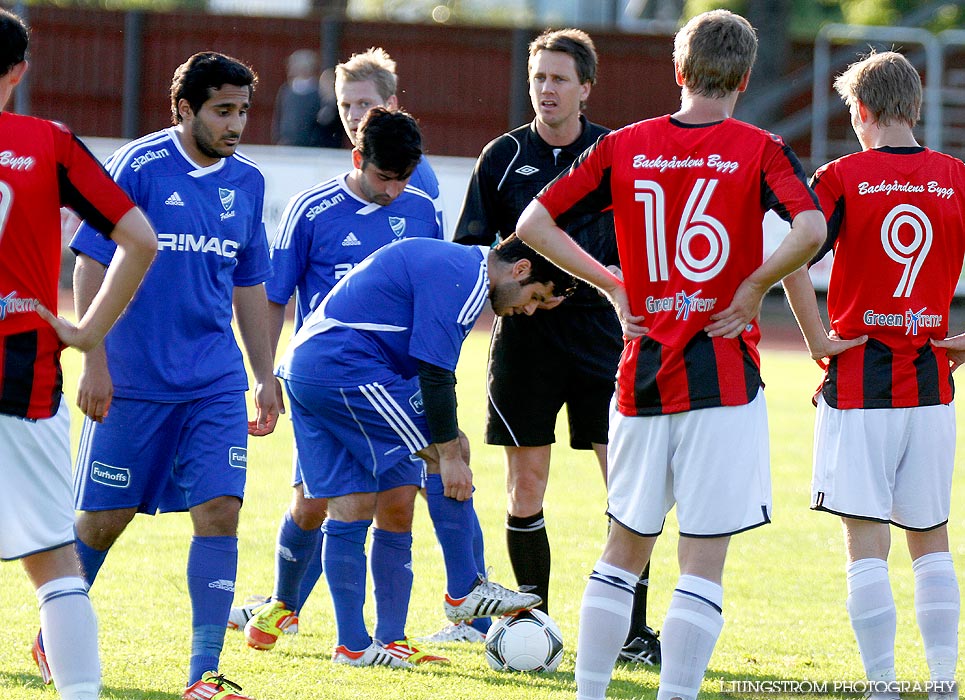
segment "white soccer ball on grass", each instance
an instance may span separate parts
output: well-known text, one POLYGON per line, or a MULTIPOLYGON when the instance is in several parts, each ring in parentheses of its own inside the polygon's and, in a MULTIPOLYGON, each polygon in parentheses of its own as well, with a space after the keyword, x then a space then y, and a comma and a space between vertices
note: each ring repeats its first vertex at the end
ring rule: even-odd
POLYGON ((542 672, 552 672, 558 667, 563 655, 563 641, 561 631, 555 622, 546 614, 538 610, 527 610, 499 618, 492 626, 487 635, 485 646, 487 660, 492 669, 500 670, 542 672))

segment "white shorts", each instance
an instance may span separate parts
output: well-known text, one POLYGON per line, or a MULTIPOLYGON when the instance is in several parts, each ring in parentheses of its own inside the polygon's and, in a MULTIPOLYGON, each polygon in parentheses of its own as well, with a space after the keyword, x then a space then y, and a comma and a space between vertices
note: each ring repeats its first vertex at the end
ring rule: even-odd
POLYGON ((818 400, 815 429, 811 508, 840 515, 889 523, 910 530, 929 530, 944 524, 949 517, 956 434, 954 404, 892 409, 836 409, 828 406, 822 397, 818 400))
POLYGON ((70 448, 70 411, 62 397, 57 415, 47 419, 31 421, 0 414, 0 468, 4 484, 0 492, 0 559, 10 560, 69 544, 75 540, 70 448))
POLYGON ((676 503, 679 528, 682 536, 705 537, 726 536, 770 522, 771 500, 767 414, 763 392, 759 391, 755 399, 747 405, 706 408, 668 415, 630 417, 620 414, 611 402, 610 432, 608 454, 608 515, 623 526, 642 536, 655 536, 662 531, 666 515, 676 503))

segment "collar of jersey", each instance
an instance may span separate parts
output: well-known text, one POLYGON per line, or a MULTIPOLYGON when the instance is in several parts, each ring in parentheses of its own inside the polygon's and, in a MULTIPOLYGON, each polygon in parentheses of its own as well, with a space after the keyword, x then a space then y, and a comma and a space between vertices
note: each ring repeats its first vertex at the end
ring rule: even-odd
POLYGON ((196 163, 184 150, 174 126, 165 129, 169 136, 175 148, 187 164, 193 168, 188 174, 193 177, 202 177, 206 175, 220 171, 226 165, 227 158, 221 158, 215 163, 209 166, 202 166, 196 163))
POLYGON ((581 131, 579 137, 572 143, 562 147, 550 146, 539 134, 536 127, 537 120, 535 119, 531 122, 529 131, 530 137, 538 150, 545 154, 550 154, 557 149, 570 153, 575 156, 580 154, 592 145, 591 140, 587 138, 588 128, 588 121, 584 115, 580 114, 581 131))

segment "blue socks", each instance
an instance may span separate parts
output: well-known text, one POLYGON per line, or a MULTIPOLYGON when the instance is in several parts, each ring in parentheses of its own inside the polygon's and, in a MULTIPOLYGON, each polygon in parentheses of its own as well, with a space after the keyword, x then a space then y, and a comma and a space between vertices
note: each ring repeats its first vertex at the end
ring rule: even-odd
POLYGON ((436 536, 441 546, 447 575, 447 592, 453 598, 459 598, 467 594, 475 584, 480 573, 477 568, 473 545, 474 519, 474 511, 471 499, 462 502, 444 496, 444 489, 440 474, 428 474, 426 480, 426 493, 430 516, 435 530, 436 536))
POLYGON ((320 529, 303 530, 295 522, 290 511, 286 511, 278 532, 276 555, 275 588, 273 599, 283 602, 288 610, 299 611, 301 603, 301 587, 305 573, 310 565, 310 559, 313 555, 319 559, 318 571, 321 572, 320 553, 322 535, 320 529))
POLYGON ((304 606, 309 597, 321 576, 323 572, 322 559, 322 553, 324 534, 323 530, 319 529, 318 539, 316 541, 315 548, 308 561, 306 569, 302 577, 297 604, 296 610, 300 611, 304 606))
POLYGON ((413 540, 411 532, 398 533, 373 528, 370 558, 375 598, 377 624, 374 637, 385 644, 405 639, 405 627, 413 582, 411 554, 413 540))
POLYGON ((234 594, 238 554, 237 537, 204 537, 194 536, 190 545, 187 564, 187 577, 189 594, 192 606, 192 644, 188 685, 198 681, 205 671, 217 671, 225 634, 227 620, 234 594))
POLYGON ((94 549, 85 544, 78 536, 75 541, 75 546, 85 580, 89 587, 93 583, 110 550, 109 548, 102 551, 94 549))
MULTIPOLYGON (((473 532, 472 546, 473 548, 473 555, 477 572, 483 574, 487 571, 484 550, 484 541, 482 529, 477 515, 474 508, 472 508, 473 532)), ((487 617, 482 617, 468 621, 468 624, 484 634, 487 634, 492 624, 491 619, 487 617)))
POLYGON ((366 592, 366 558, 364 546, 368 529, 372 520, 346 522, 329 519, 323 525, 324 542, 322 552, 325 573, 333 603, 337 630, 337 645, 343 646, 352 651, 364 650, 371 644, 371 639, 365 626, 363 611, 366 592))

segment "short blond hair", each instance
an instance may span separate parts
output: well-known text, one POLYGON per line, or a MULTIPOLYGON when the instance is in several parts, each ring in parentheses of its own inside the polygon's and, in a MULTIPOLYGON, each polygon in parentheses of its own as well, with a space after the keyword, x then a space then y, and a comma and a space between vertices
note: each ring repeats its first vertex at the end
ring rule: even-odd
POLYGON ((358 82, 371 81, 384 102, 397 93, 397 86, 396 63, 383 48, 373 47, 362 53, 354 54, 346 61, 337 65, 335 69, 335 78, 336 86, 346 82, 358 82))
POLYGON ((720 98, 738 89, 745 76, 749 73, 755 61, 758 42, 756 32, 746 19, 727 10, 714 10, 694 16, 676 35, 674 42, 674 61, 683 79, 684 85, 690 92, 712 98, 720 98))
POLYGON ((887 126, 893 122, 901 122, 913 129, 919 120, 922 101, 922 87, 920 75, 904 55, 893 51, 877 53, 872 50, 866 57, 850 65, 847 70, 835 79, 834 88, 850 108, 859 101, 869 110, 879 125, 887 126))

